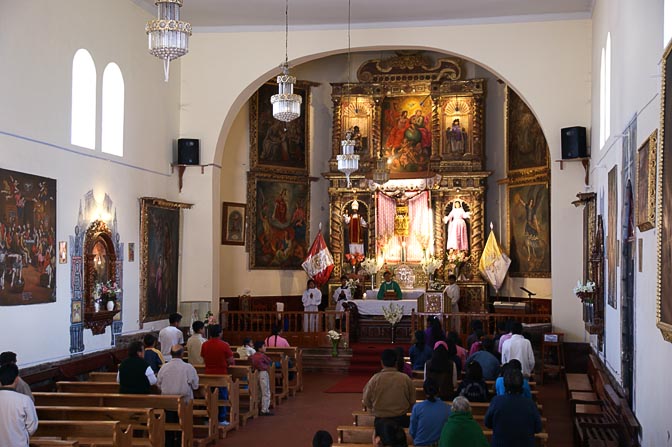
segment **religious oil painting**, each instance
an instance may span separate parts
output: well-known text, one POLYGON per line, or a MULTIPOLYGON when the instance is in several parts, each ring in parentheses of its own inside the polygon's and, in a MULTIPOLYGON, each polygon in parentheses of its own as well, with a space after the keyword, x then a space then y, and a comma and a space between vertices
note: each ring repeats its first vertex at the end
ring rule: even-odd
POLYGON ((509 275, 513 277, 550 277, 551 271, 550 234, 550 193, 548 184, 545 182, 509 185, 508 208, 509 213, 508 220, 509 245, 511 262, 509 275))
POLYGON ((0 169, 0 305, 9 306, 49 303, 56 301, 56 266, 57 262, 56 219, 56 180, 20 172, 0 169))
POLYGON ((355 153, 360 155, 361 158, 364 158, 377 155, 372 153, 372 145, 370 144, 372 129, 372 117, 375 104, 369 97, 351 96, 343 96, 341 99, 341 128, 344 136, 346 130, 352 130, 352 140, 355 141, 355 153))
POLYGON ((263 84, 250 100, 250 160, 252 169, 291 174, 302 174, 308 172, 309 158, 309 114, 310 107, 308 107, 310 85, 298 81, 294 88, 294 93, 302 97, 301 116, 289 122, 285 122, 275 119, 272 112, 271 97, 278 93, 278 86, 274 83, 263 84))
POLYGON ((180 230, 180 204, 154 198, 141 198, 140 234, 141 240, 141 286, 140 309, 141 323, 152 321, 167 319, 170 313, 177 312, 180 230))
POLYGON ((305 259, 308 247, 309 199, 310 186, 307 179, 303 179, 293 176, 283 176, 264 173, 248 173, 248 201, 250 220, 249 242, 250 246, 250 268, 283 270, 290 269, 301 269, 301 264, 305 259))
POLYGON ((608 173, 608 189, 607 193, 608 197, 607 224, 607 303, 616 309, 617 296, 616 292, 618 257, 617 237, 618 231, 617 227, 618 205, 618 186, 617 175, 618 167, 614 166, 608 173))
POLYGON ((536 118, 530 109, 525 103, 511 88, 507 87, 506 92, 506 136, 505 141, 507 149, 508 163, 508 172, 540 168, 545 169, 548 165, 549 147, 542 130, 536 118))
POLYGON ((657 129, 647 139, 638 150, 637 154, 636 203, 636 224, 641 233, 654 228, 655 218, 655 203, 656 165, 657 129))
POLYGON ((400 178, 417 176, 419 172, 428 170, 432 141, 431 127, 432 105, 432 100, 425 96, 411 96, 409 97, 385 97, 382 106, 382 144, 384 156, 388 158, 391 173, 393 177, 400 178))
POLYGON ((453 160, 458 160, 466 158, 470 158, 474 156, 472 140, 473 136, 474 110, 474 103, 473 98, 456 96, 448 99, 445 104, 442 115, 443 143, 443 153, 445 158, 453 160))
POLYGON ((245 214, 246 216, 245 204, 237 203, 223 202, 222 219, 222 234, 221 245, 245 245, 245 214))
POLYGON ((656 210, 657 256, 657 293, 656 297, 657 305, 656 313, 657 317, 657 325, 666 341, 672 342, 672 276, 670 272, 672 268, 672 94, 669 90, 672 86, 672 43, 668 45, 663 55, 662 62, 661 119, 660 132, 660 142, 657 153, 659 162, 657 174, 657 184, 656 188, 657 196, 656 210))

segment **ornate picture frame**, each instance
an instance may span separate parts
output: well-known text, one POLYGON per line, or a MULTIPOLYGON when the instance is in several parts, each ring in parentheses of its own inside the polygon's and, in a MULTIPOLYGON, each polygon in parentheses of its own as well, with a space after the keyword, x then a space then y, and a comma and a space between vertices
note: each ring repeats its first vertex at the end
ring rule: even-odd
POLYGON ((3 261, 0 265, 0 306, 14 306, 40 304, 56 302, 56 272, 58 257, 56 236, 57 180, 22 172, 0 169, 0 238, 4 241, 0 245, 3 261))
POLYGON ((250 165, 252 170, 259 171, 275 172, 283 174, 308 175, 310 163, 310 83, 299 81, 294 86, 294 93, 300 95, 302 100, 300 117, 287 123, 278 120, 273 117, 270 99, 278 90, 277 84, 269 82, 261 86, 257 92, 252 96, 249 102, 250 144, 250 165))
POLYGON ((656 154, 658 133, 657 128, 639 148, 637 153, 636 202, 636 225, 640 232, 647 231, 654 228, 656 218, 655 213, 656 189, 656 171, 657 161, 656 154))
POLYGON ((669 273, 672 266, 672 156, 668 155, 672 147, 672 94, 667 93, 667 88, 672 85, 672 68, 672 51, 672 44, 668 44, 663 55, 661 64, 662 78, 660 119, 660 143, 657 149, 658 164, 657 169, 656 204, 657 266, 656 317, 657 325, 666 341, 672 342, 672 277, 669 273))
POLYGON ((222 215, 222 226, 221 245, 245 245, 246 225, 246 204, 242 203, 223 202, 222 215))
POLYGON ((178 283, 180 240, 180 209, 192 207, 188 204, 173 202, 157 198, 143 197, 140 202, 140 326, 147 322, 167 319, 171 313, 177 312, 178 283))
POLYGON ((509 248, 511 263, 509 270, 509 277, 523 277, 546 278, 551 277, 551 249, 550 238, 551 232, 550 221, 550 187, 548 181, 544 180, 531 181, 516 183, 510 183, 508 187, 507 226, 507 231, 509 238, 509 248))
POLYGON ((248 241, 250 269, 289 270, 300 270, 308 251, 309 243, 309 218, 310 188, 309 179, 300 177, 257 172, 248 172, 248 188, 249 230, 248 241))
POLYGON ((505 152, 507 156, 507 172, 512 173, 524 174, 548 169, 549 163, 549 147, 544 134, 535 116, 526 104, 508 85, 505 90, 505 152))

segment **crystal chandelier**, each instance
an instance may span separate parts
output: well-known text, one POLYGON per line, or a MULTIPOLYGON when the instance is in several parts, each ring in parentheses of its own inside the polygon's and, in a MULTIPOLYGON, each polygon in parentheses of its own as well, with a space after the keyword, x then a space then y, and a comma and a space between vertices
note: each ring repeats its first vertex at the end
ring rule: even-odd
POLYGON ((375 162, 375 167, 373 171, 373 181, 379 185, 386 183, 389 179, 390 175, 390 169, 389 169, 387 157, 383 157, 382 150, 379 155, 375 162))
POLYGON ((169 64, 171 60, 176 59, 184 55, 188 52, 188 42, 192 32, 191 24, 180 20, 179 8, 182 7, 183 0, 156 0, 155 4, 158 8, 158 19, 148 21, 145 29, 148 36, 149 52, 164 61, 164 78, 167 83, 169 76, 169 64))
MULTIPOLYGON (((345 139, 341 141, 341 147, 342 153, 337 155, 338 169, 346 175, 347 187, 351 187, 350 175, 354 172, 358 170, 359 164, 359 155, 353 153, 357 142, 353 140, 354 129, 348 129, 345 135, 345 139)), ((350 101, 350 77, 351 67, 350 58, 351 54, 350 35, 351 9, 351 1, 348 0, 348 88, 348 96, 350 101)))
POLYGON ((278 89, 278 94, 272 96, 271 101, 274 118, 286 122, 292 121, 300 116, 300 109, 302 101, 301 96, 293 93, 293 90, 296 79, 294 76, 289 75, 288 53, 287 49, 288 45, 288 0, 286 0, 285 21, 286 21, 285 34, 285 61, 282 65, 282 74, 277 77, 278 89))

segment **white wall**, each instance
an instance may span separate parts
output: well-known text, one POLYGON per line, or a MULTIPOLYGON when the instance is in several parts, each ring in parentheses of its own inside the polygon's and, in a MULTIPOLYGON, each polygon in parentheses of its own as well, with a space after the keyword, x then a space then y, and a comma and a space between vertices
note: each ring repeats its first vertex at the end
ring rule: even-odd
MULTIPOLYGON (((631 0, 598 0, 596 4, 593 17, 593 48, 592 69, 599 74, 601 48, 605 45, 607 32, 611 32, 613 57, 611 124, 612 134, 621 134, 633 116, 637 115, 637 148, 647 139, 651 132, 660 127, 660 71, 659 62, 662 56, 663 2, 659 0, 644 3, 631 0)), ((652 230, 642 233, 636 230, 636 238, 643 241, 642 273, 636 269, 635 288, 635 372, 634 411, 642 427, 642 446, 668 446, 672 427, 667 408, 672 397, 672 390, 664 381, 664 372, 672 369, 672 345, 664 341, 656 325, 656 231, 652 230)), ((612 138, 601 151, 598 147, 599 109, 596 105, 592 114, 593 123, 591 177, 595 192, 607 199, 607 174, 616 164, 619 172, 619 229, 620 224, 621 191, 622 149, 620 140, 612 138)), ((605 337, 605 361, 616 377, 621 381, 621 303, 619 298, 617 310, 607 306, 605 337)), ((594 76, 592 88, 594 104, 599 104, 599 76, 594 76)), ((620 298, 620 268, 617 273, 620 298)), ((607 214, 606 202, 602 211, 607 214)))
MULTIPOLYGON (((143 26, 149 14, 129 2, 105 2, 97 0, 70 0, 66 9, 62 4, 42 0, 27 2, 3 2, 0 17, 0 60, 5 61, 0 79, 0 167, 57 179, 57 241, 67 241, 77 223, 80 200, 91 188, 98 199, 109 193, 117 212, 119 232, 124 243, 136 242, 136 261, 124 264, 124 291, 123 332, 138 330, 139 260, 139 197, 152 196, 177 199, 176 176, 171 177, 168 167, 172 159, 172 145, 179 127, 179 63, 173 66, 171 82, 164 83, 161 63, 147 53, 143 26), (96 64, 98 79, 98 150, 92 151, 70 145, 70 104, 72 59, 76 50, 83 47, 90 51, 96 64), (103 155, 100 150, 100 107, 102 74, 107 62, 115 61, 122 70, 126 89, 124 158, 103 155)), ((0 312, 0 336, 3 340, 2 349, 16 351, 23 366, 69 356, 70 296, 70 263, 57 265, 57 302, 48 304, 3 307, 0 312), (26 328, 32 328, 32 335, 26 335, 26 328)), ((85 352, 108 348, 111 340, 109 327, 106 334, 94 337, 85 329, 85 352)))

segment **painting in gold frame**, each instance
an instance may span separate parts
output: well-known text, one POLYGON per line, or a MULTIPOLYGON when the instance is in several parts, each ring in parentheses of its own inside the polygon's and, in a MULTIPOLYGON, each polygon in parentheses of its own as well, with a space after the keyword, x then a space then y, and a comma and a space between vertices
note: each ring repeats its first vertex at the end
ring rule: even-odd
POLYGON ((223 202, 222 217, 222 234, 221 245, 245 245, 246 211, 246 205, 242 203, 223 202))
POLYGON ((309 128, 310 116, 310 87, 308 83, 299 81, 295 84, 294 93, 302 98, 300 109, 301 116, 289 122, 280 121, 274 118, 272 112, 271 97, 279 91, 276 83, 266 83, 252 96, 249 103, 250 137, 250 157, 251 169, 290 174, 308 174, 310 147, 309 128))
POLYGON ((395 178, 407 178, 417 176, 419 172, 427 171, 431 154, 432 140, 431 123, 433 101, 425 96, 402 96, 398 97, 387 97, 383 100, 382 109, 382 141, 383 154, 388 160, 391 176, 395 178))
POLYGON ((639 148, 637 154, 637 159, 636 222, 637 228, 642 232, 647 231, 655 227, 655 186, 656 166, 657 130, 655 130, 639 148))
POLYGON ((548 168, 549 147, 544 134, 535 116, 527 105, 511 88, 507 86, 505 100, 505 114, 506 118, 505 129, 505 141, 508 164, 508 172, 534 171, 548 168))
POLYGON ((661 66, 662 72, 660 142, 657 151, 658 158, 656 195, 657 199, 656 206, 657 214, 656 218, 657 248, 657 273, 656 314, 657 325, 666 341, 672 342, 672 277, 669 273, 672 266, 672 156, 669 152, 672 148, 672 95, 667 90, 668 86, 672 86, 672 44, 668 44, 663 55, 661 66))

